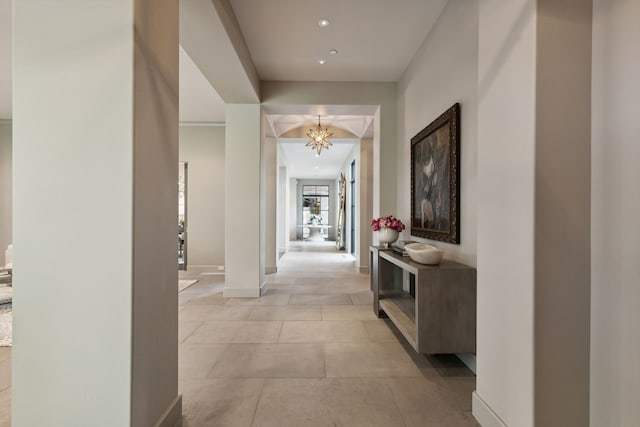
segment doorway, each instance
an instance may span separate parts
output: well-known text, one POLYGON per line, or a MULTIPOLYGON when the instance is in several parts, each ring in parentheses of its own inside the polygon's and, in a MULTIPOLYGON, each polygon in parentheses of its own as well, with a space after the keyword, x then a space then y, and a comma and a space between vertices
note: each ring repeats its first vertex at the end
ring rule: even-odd
POLYGON ((351 199, 350 208, 350 253, 355 256, 356 250, 356 235, 355 231, 356 227, 356 199, 355 195, 356 175, 356 163, 355 159, 351 162, 350 169, 350 201, 351 199))
POLYGON ((188 249, 187 241, 188 237, 187 228, 187 222, 188 218, 187 213, 187 199, 188 169, 188 162, 179 162, 178 181, 178 232, 177 236, 178 244, 178 270, 187 270, 187 256, 188 249))

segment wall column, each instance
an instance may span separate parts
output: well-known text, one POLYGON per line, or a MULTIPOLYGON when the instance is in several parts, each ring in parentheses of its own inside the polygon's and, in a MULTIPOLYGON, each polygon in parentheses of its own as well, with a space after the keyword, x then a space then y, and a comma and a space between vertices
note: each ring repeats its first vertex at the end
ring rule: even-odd
POLYGON ((357 230, 358 237, 357 254, 357 261, 360 272, 365 273, 369 272, 369 247, 372 243, 372 239, 373 233, 370 225, 373 218, 373 190, 372 186, 373 180, 373 139, 367 138, 360 141, 359 148, 360 152, 359 161, 357 168, 358 177, 356 185, 358 186, 358 204, 357 208, 359 215, 357 230))
POLYGON ((262 146, 262 161, 264 197, 264 218, 265 224, 264 228, 265 254, 265 274, 271 274, 277 272, 277 206, 278 182, 277 178, 278 172, 278 148, 276 138, 265 137, 262 146))
POLYGON ((12 147, 12 121, 0 119, 0 269, 4 264, 4 251, 8 245, 12 243, 12 147))
POLYGON ((638 279, 640 275, 640 227, 636 227, 634 218, 640 217, 640 170, 636 165, 640 155, 638 110, 640 112, 640 57, 629 53, 630 47, 640 45, 640 2, 633 0, 595 0, 593 15, 592 169, 591 230, 592 242, 591 283, 591 421, 591 426, 633 426, 640 422, 640 395, 637 388, 640 383, 640 338, 638 334, 640 290, 638 279))
POLYGON ((176 262, 178 131, 178 3, 172 0, 60 1, 14 0, 14 8, 14 303, 14 329, 12 426, 106 426, 149 425, 174 426, 182 413, 177 383, 177 269, 176 262))
POLYGON ((264 278, 264 254, 261 250, 261 185, 261 113, 259 104, 226 104, 225 154, 225 280, 224 297, 259 297, 264 278))
POLYGON ((286 166, 278 166, 277 189, 277 255, 277 263, 279 263, 280 257, 287 251, 289 238, 288 233, 289 216, 288 205, 288 196, 289 192, 288 181, 289 183, 287 168, 286 166))
POLYGON ((590 180, 591 0, 487 0, 479 3, 478 168, 478 309, 477 390, 474 394, 473 413, 482 425, 518 427, 548 426, 583 427, 589 425, 590 210, 590 180))

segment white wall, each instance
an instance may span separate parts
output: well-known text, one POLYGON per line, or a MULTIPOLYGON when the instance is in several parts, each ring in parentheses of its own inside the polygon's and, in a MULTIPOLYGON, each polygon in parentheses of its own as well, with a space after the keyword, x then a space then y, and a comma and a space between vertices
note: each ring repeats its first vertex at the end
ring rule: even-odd
POLYGON ((271 274, 277 271, 278 248, 277 237, 277 212, 278 190, 278 146, 276 138, 268 137, 264 137, 261 146, 261 166, 263 175, 261 180, 262 192, 264 199, 264 206, 263 210, 264 216, 264 251, 265 263, 264 261, 265 274, 271 274))
MULTIPOLYGON (((534 383, 534 267, 534 199, 536 24, 534 0, 484 0, 479 2, 478 101, 477 268, 477 368, 476 395, 510 427, 533 427, 534 383)), ((475 400, 474 415, 480 414, 482 403, 475 400)))
POLYGON ((298 227, 297 226, 297 205, 298 201, 297 190, 297 178, 290 178, 288 184, 288 195, 289 195, 287 208, 288 210, 288 231, 289 241, 297 240, 298 227))
POLYGON ((259 104, 226 104, 225 155, 225 260, 226 266, 224 297, 259 297, 264 280, 264 213, 260 211, 264 206, 264 191, 261 180, 262 173, 261 164, 261 141, 263 134, 263 115, 259 104))
POLYGON ((289 188, 288 185, 289 179, 286 165, 278 165, 277 188, 277 228, 276 232, 277 236, 277 256, 278 260, 287 251, 289 238, 288 237, 288 226, 289 222, 288 203, 289 188))
POLYGON ((590 181, 591 3, 587 1, 536 0, 532 1, 487 0, 479 3, 478 175, 478 374, 473 413, 485 425, 494 425, 501 421, 510 427, 549 426, 585 426, 589 424, 589 345, 590 181))
POLYGON ((0 267, 4 266, 4 251, 8 245, 12 243, 12 122, 8 120, 0 120, 0 267))
POLYGON ((640 78, 640 57, 635 53, 640 43, 640 3, 636 0, 594 0, 593 25, 592 154, 591 245, 592 249, 591 276, 592 291, 591 300, 591 427, 628 427, 640 425, 640 394, 637 389, 640 382, 640 340, 638 332, 640 317, 638 306, 640 299, 640 243, 640 228, 635 223, 640 216, 640 169, 637 164, 640 157, 640 78))
POLYGON ((132 335, 131 425, 149 425, 170 426, 176 423, 182 414, 181 397, 178 393, 178 336, 177 259, 176 255, 179 141, 179 58, 179 33, 178 4, 172 0, 137 0, 134 4, 134 29, 133 134, 133 300, 132 335))
POLYGON ((356 236, 358 242, 356 250, 356 258, 358 267, 361 273, 369 273, 369 264, 370 258, 369 247, 373 242, 373 232, 370 226, 373 215, 373 177, 374 173, 373 158, 373 145, 374 143, 372 138, 366 138, 361 140, 359 147, 359 166, 356 162, 356 172, 358 177, 356 183, 358 198, 357 212, 356 214, 359 219, 359 229, 356 236))
POLYGON ((591 88, 592 4, 587 0, 537 0, 535 148, 534 277, 535 284, 534 305, 534 425, 586 427, 589 423, 590 248, 590 226, 591 88))
POLYGON ((182 124, 180 128, 180 160, 188 163, 187 191, 188 237, 187 241, 188 253, 188 267, 205 266, 209 269, 225 265, 224 243, 225 235, 225 211, 224 206, 225 192, 225 126, 214 125, 196 126, 182 124))
POLYGON ((411 163, 410 139, 454 104, 459 101, 461 110, 460 192, 458 196, 460 217, 460 245, 437 242, 430 242, 446 250, 445 257, 476 267, 477 241, 476 204, 477 180, 477 99, 478 43, 478 17, 477 2, 450 0, 441 15, 413 59, 398 85, 399 108, 398 169, 398 210, 396 214, 408 227, 400 236, 401 240, 427 241, 410 235, 411 195, 410 191, 411 179, 410 173, 411 163))
POLYGON ((181 413, 178 382, 176 237, 178 138, 178 4, 173 1, 61 1, 53 3, 19 0, 14 2, 13 188, 14 192, 14 337, 12 376, 12 424, 16 426, 88 426, 175 425, 181 413))

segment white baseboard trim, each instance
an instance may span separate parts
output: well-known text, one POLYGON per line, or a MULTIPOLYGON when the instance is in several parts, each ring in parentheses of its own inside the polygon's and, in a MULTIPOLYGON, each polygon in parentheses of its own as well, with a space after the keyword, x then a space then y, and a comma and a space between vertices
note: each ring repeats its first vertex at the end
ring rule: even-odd
POLYGON ((206 265, 188 264, 187 266, 187 270, 193 269, 198 270, 219 271, 224 271, 224 265, 206 265))
POLYGON ((359 272, 362 273, 369 273, 369 267, 367 266, 359 266, 359 272))
POLYGON ((164 413, 159 420, 155 425, 155 427, 173 427, 177 426, 181 424, 182 412, 182 395, 178 394, 177 396, 164 413))
POLYGON ((199 121, 180 121, 178 126, 187 127, 225 127, 227 123, 223 122, 219 122, 199 121))
POLYGON ((475 390, 472 394, 472 413, 478 422, 483 427, 508 427, 507 425, 493 410, 477 393, 475 390))
POLYGON ((267 266, 269 267, 265 267, 265 274, 273 274, 277 272, 277 267, 275 266, 267 266))
POLYGON ((256 298, 260 297, 261 292, 261 288, 235 288, 225 287, 223 291, 223 297, 248 298, 256 298))

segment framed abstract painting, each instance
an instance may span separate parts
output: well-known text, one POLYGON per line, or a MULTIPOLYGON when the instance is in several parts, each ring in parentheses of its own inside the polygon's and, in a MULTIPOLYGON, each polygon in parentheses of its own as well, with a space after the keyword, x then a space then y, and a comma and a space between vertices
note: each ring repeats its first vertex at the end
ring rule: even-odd
POLYGON ((460 243, 459 208, 458 196, 460 181, 460 105, 456 103, 411 139, 411 235, 428 239, 451 243, 460 243))

